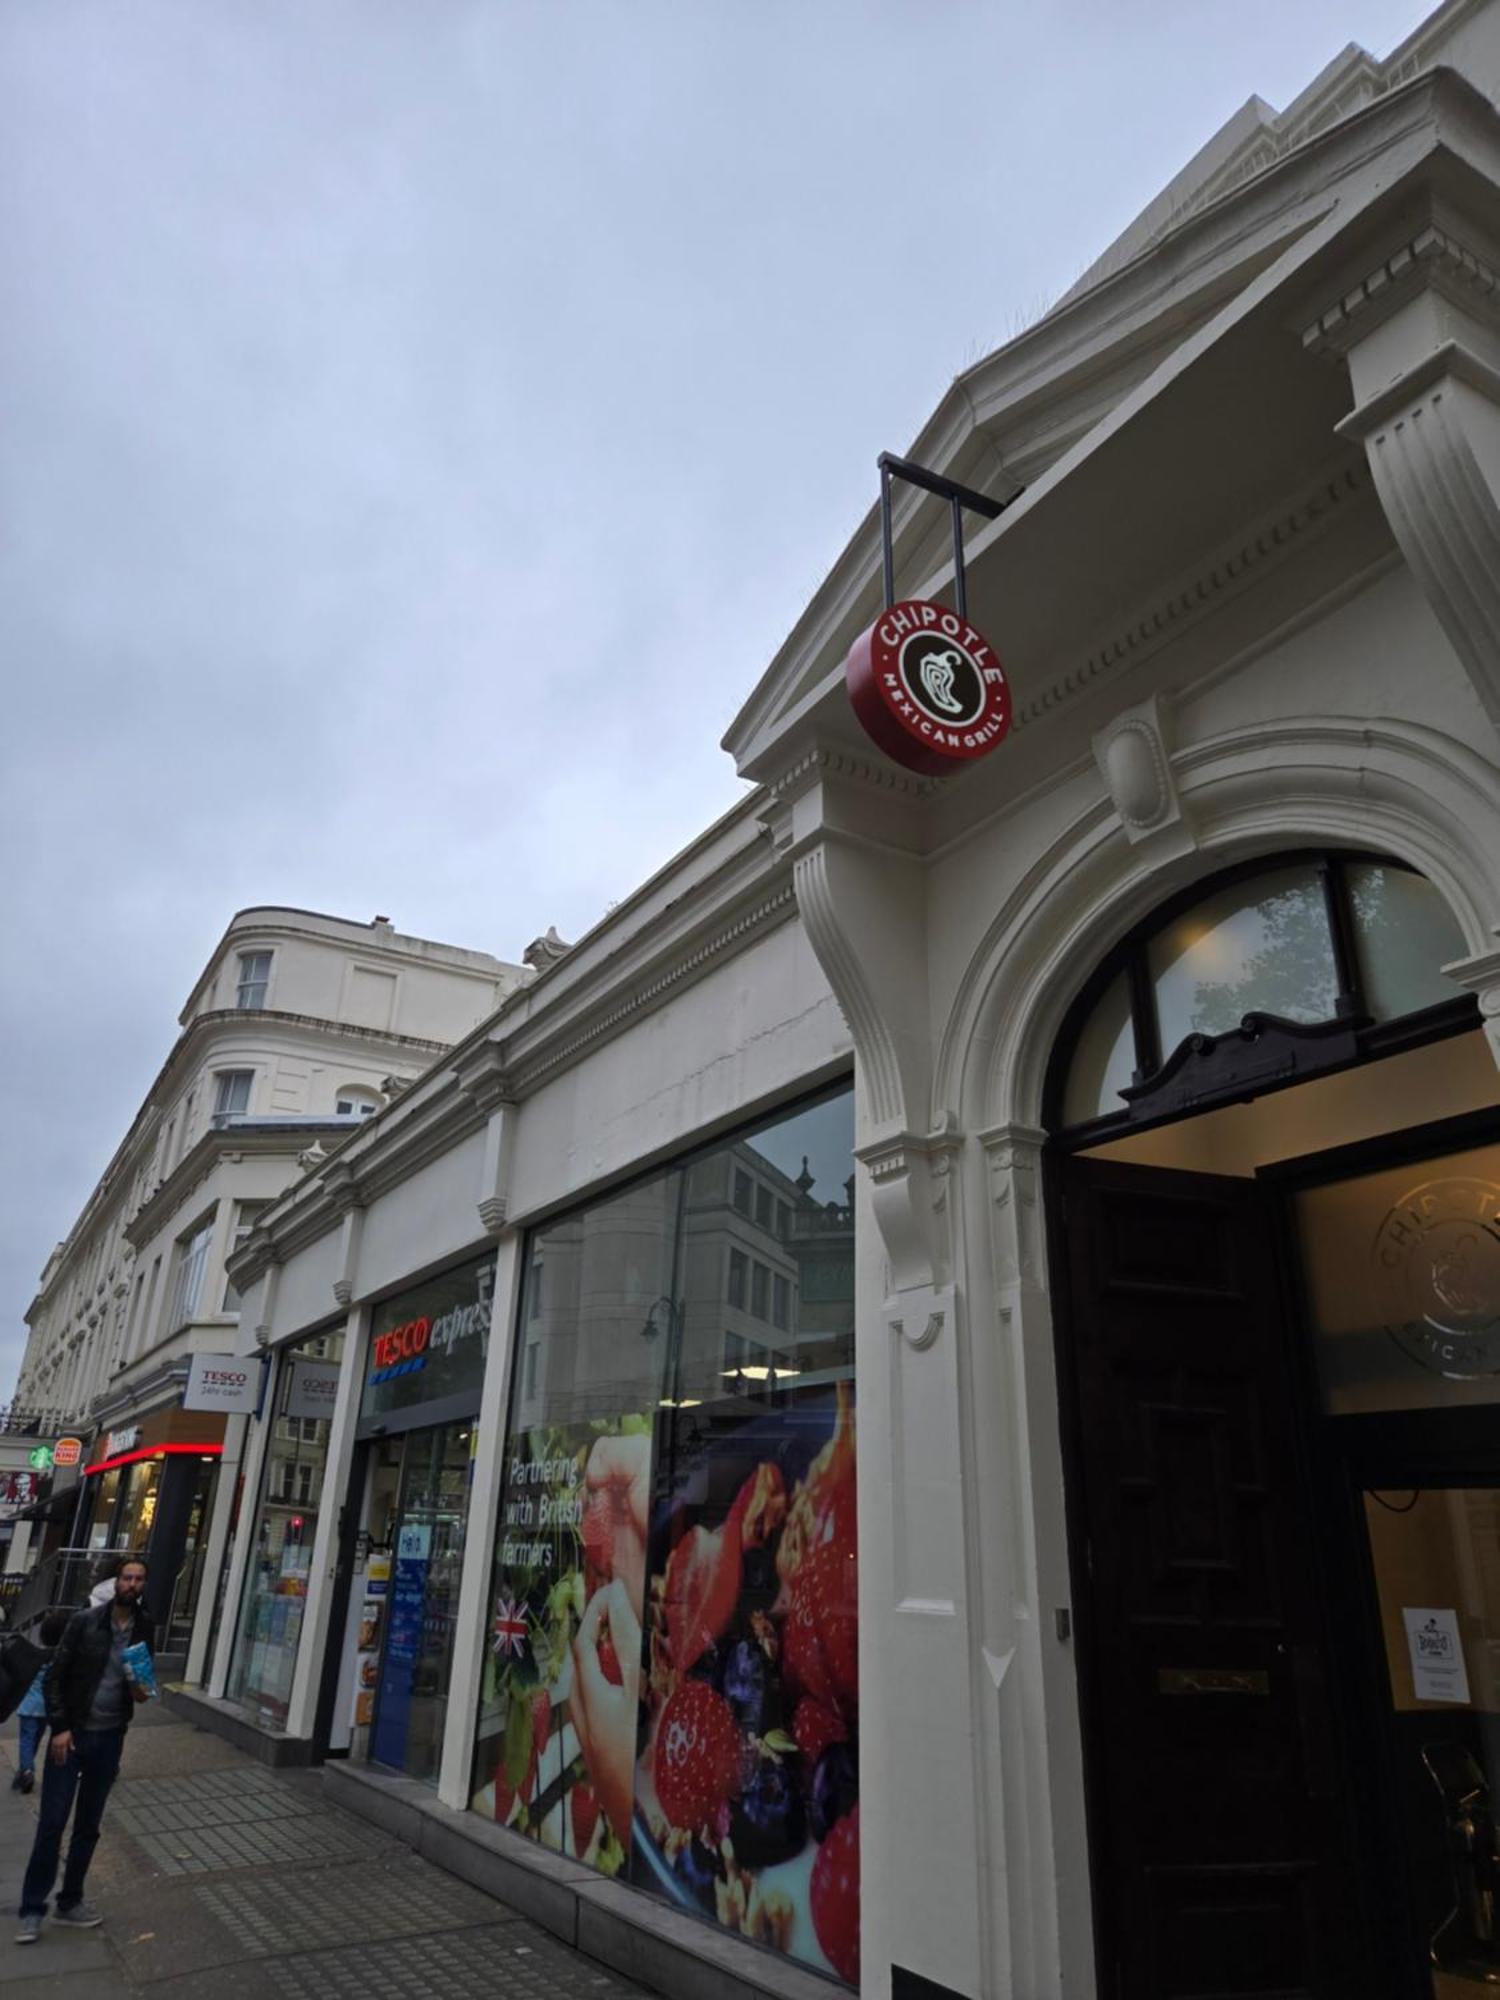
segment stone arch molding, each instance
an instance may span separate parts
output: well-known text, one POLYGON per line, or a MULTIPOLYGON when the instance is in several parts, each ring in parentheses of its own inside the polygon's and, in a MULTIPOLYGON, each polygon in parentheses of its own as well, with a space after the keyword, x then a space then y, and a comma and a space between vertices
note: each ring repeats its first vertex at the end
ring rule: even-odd
POLYGON ((1000 911, 970 961, 939 1045, 933 1081, 935 1122, 990 1135, 1040 1131, 1045 1071, 1067 1008, 1090 971, 1123 935, 1171 893, 1234 862, 1291 847, 1322 844, 1384 850, 1428 876, 1450 904, 1473 956, 1450 970, 1456 989, 1477 992, 1498 1065, 1500 1052, 1500 775, 1493 764, 1450 736, 1409 722, 1301 718, 1265 724, 1186 748, 1171 759, 1183 818, 1158 839, 1128 843, 1119 814, 1103 802, 1053 844, 1000 911))

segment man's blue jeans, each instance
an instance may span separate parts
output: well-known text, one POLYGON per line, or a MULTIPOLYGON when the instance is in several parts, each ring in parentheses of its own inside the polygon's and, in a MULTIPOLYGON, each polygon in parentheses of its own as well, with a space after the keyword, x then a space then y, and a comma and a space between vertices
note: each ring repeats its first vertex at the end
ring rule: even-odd
POLYGON ((20 1714, 18 1718, 18 1772, 33 1772, 38 1748, 47 1727, 45 1716, 20 1714))
POLYGON ((124 1729, 76 1732, 65 1764, 57 1765, 48 1752, 44 1765, 38 1829, 23 1885, 19 1914, 45 1914, 57 1870, 63 1836, 76 1801, 73 1830, 57 1904, 59 1910, 70 1909, 82 1899, 84 1882, 99 1836, 105 1804, 119 1768, 124 1736, 124 1729))

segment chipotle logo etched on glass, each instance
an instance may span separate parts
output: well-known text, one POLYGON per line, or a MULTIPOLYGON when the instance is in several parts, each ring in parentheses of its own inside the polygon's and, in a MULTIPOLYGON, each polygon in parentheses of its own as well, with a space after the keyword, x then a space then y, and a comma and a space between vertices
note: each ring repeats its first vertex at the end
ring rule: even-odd
POLYGON ((851 703, 866 732, 888 756, 910 769, 930 776, 953 770, 987 754, 1003 740, 1011 724, 1011 699, 1000 661, 989 641, 961 614, 944 605, 924 600, 905 600, 892 605, 851 647, 844 670, 851 703))

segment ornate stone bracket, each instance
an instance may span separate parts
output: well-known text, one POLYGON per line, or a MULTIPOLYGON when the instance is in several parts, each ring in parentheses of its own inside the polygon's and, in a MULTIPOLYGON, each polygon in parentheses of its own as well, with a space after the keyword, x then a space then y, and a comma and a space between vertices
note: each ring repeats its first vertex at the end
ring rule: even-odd
POLYGON ((345 1309, 352 1303, 357 1285, 357 1270, 365 1212, 363 1195, 353 1167, 336 1159, 325 1174, 324 1184, 340 1218, 339 1271, 332 1288, 336 1302, 345 1309))
POLYGON ((997 1291, 1003 1301, 1022 1286, 1042 1284, 1044 1272, 1043 1229, 1040 1193, 1040 1166, 1045 1134, 1038 1128, 1007 1123, 978 1135, 989 1165, 993 1211, 992 1222, 997 1291))
POLYGON ((1450 338, 1338 425, 1341 435, 1364 444, 1380 498, 1400 547, 1449 638, 1491 723, 1500 730, 1500 427, 1500 373, 1459 340, 1450 338))
POLYGON ((1443 968, 1444 974, 1462 988, 1475 994, 1478 999, 1482 1023, 1496 1066, 1500 1069, 1500 949, 1464 960, 1451 963, 1443 968))
POLYGON ((464 1052, 453 1068, 462 1092, 487 1118, 476 1210, 483 1229, 496 1236, 506 1227, 513 1123, 517 1115, 514 1087, 505 1067, 501 1047, 490 1041, 464 1052))

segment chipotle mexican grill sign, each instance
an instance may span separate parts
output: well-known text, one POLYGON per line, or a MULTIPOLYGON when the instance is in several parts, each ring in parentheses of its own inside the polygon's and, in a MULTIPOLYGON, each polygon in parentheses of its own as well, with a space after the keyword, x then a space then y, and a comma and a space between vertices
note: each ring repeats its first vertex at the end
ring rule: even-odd
POLYGON ((852 706, 865 730, 883 752, 909 769, 931 775, 952 771, 989 753, 1003 740, 1011 724, 1011 701, 1003 670, 992 646, 963 615, 940 603, 907 599, 893 605, 853 643, 846 661, 846 682, 852 706))

